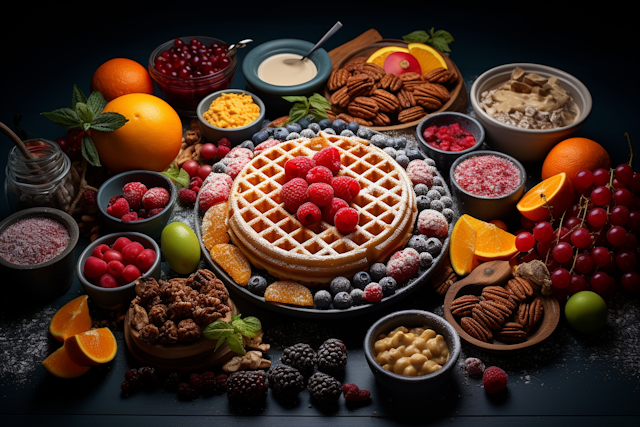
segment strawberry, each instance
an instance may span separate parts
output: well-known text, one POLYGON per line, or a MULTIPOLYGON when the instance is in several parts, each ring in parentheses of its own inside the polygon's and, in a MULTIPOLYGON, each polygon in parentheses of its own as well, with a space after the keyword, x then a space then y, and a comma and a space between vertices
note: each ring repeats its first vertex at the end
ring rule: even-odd
POLYGON ((325 166, 335 175, 339 172, 341 165, 340 157, 340 153, 338 149, 331 146, 329 146, 324 148, 313 156, 313 158, 317 166, 325 166))
POLYGON ((230 189, 227 182, 223 180, 217 180, 211 182, 203 187, 200 192, 200 196, 198 201, 200 209, 205 213, 212 205, 228 200, 230 189))
POLYGON ((271 147, 281 142, 280 140, 272 138, 271 138, 257 145, 254 149, 254 155, 258 154, 259 152, 271 147))
POLYGON ((284 184, 281 189, 281 196, 284 202, 285 208, 291 213, 296 213, 299 207, 304 203, 308 201, 308 193, 307 195, 308 186, 307 182, 301 178, 293 178, 293 179, 284 184))

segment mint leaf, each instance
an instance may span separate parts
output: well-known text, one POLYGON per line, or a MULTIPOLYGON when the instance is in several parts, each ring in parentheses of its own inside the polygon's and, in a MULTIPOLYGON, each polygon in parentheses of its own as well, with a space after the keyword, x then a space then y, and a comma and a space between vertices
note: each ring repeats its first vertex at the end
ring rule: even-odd
POLYGON ((429 32, 422 30, 414 31, 402 37, 405 42, 410 43, 421 43, 429 45, 441 52, 447 54, 451 52, 449 46, 454 40, 453 36, 448 32, 444 30, 436 30, 433 26, 429 32))
POLYGON ((287 101, 292 102, 301 102, 305 104, 309 103, 308 102, 307 98, 303 96, 283 96, 282 98, 287 101))
POLYGON ((203 336, 208 339, 217 340, 230 336, 235 332, 233 327, 228 323, 220 319, 219 319, 214 322, 206 326, 203 331, 203 336))
POLYGON ((410 33, 402 37, 405 42, 410 43, 424 43, 426 44, 430 37, 429 36, 424 30, 419 30, 410 33))
POLYGON ((261 325, 258 319, 254 317, 249 317, 245 319, 232 319, 231 323, 235 330, 245 336, 250 337, 256 337, 261 329, 261 325), (256 324, 258 327, 256 330, 256 324))
POLYGON ((238 354, 243 355, 247 352, 244 347, 244 340, 241 333, 236 333, 226 338, 226 343, 230 350, 238 354))
POLYGON ((83 156, 91 165, 96 167, 100 167, 101 165, 98 153, 93 142, 91 138, 85 134, 82 138, 81 151, 83 156))
POLYGON ((50 112, 40 113, 51 120, 56 124, 68 130, 79 127, 83 124, 82 123, 75 110, 68 108, 61 108, 50 112))
POLYGON ((93 122, 94 115, 93 113, 86 103, 81 102, 77 102, 75 108, 77 114, 78 114, 79 119, 83 122, 84 126, 88 124, 90 127, 92 120, 93 122))
POLYGON ((83 92, 82 92, 76 84, 74 84, 73 88, 72 97, 71 108, 75 110, 77 102, 83 103, 87 103, 87 99, 83 92))
POLYGON ((328 118, 328 115, 325 109, 322 109, 310 108, 308 113, 313 115, 317 121, 328 118))
POLYGON ((86 103, 93 113, 94 117, 99 115, 103 111, 107 104, 107 102, 104 98, 100 92, 94 91, 90 95, 86 102, 86 103))
POLYGON ((174 161, 166 170, 160 173, 164 175, 173 180, 180 185, 185 188, 189 188, 190 176, 184 169, 178 168, 174 161))
POLYGON ((321 95, 317 93, 315 93, 309 98, 309 102, 311 107, 323 110, 330 109, 332 104, 328 101, 321 95))
POLYGON ((307 110, 306 106, 302 105, 301 103, 297 103, 290 109, 289 114, 289 118, 286 123, 293 123, 298 121, 307 115, 307 110))
POLYGON ((115 130, 123 126, 128 120, 122 115, 118 113, 112 112, 104 112, 97 115, 91 123, 91 128, 99 131, 106 132, 110 132, 115 130))

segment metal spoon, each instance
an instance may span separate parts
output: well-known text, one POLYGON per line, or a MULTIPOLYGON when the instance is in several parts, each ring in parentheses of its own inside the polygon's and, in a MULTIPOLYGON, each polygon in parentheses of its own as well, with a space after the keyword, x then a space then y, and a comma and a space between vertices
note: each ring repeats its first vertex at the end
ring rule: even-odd
POLYGON ((337 21, 334 25, 316 44, 307 54, 300 59, 300 60, 304 60, 305 59, 312 53, 320 47, 325 42, 339 30, 342 26, 341 22, 337 21))
POLYGON ((235 55, 239 48, 243 48, 249 43, 254 41, 251 39, 244 39, 234 44, 230 45, 226 54, 227 57, 230 58, 234 55, 235 55))

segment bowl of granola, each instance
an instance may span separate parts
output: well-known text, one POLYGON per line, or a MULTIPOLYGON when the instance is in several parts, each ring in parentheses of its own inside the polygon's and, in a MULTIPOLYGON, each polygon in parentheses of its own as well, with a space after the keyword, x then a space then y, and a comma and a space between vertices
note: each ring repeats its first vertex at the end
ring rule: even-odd
POLYGON ((475 116, 485 129, 487 144, 493 149, 514 157, 522 162, 541 161, 556 144, 574 134, 584 123, 589 116, 592 108, 592 100, 590 92, 582 82, 571 74, 546 65, 531 63, 512 63, 495 67, 486 71, 475 80, 470 91, 470 97, 475 116))

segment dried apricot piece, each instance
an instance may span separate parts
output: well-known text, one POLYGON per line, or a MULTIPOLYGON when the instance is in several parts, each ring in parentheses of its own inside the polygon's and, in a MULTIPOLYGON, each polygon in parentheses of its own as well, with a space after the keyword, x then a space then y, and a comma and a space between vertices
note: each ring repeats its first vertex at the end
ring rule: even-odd
POLYGON ((228 218, 229 206, 227 201, 215 204, 208 209, 205 214, 202 221, 202 237, 205 247, 210 251, 216 244, 227 243, 229 242, 228 227, 228 218))
POLYGON ((251 276, 251 266, 249 261, 247 258, 238 247, 229 243, 221 243, 213 246, 210 251, 211 258, 215 262, 230 275, 237 284, 241 286, 246 286, 251 276))
POLYGON ((265 291, 264 297, 266 301, 280 303, 302 306, 313 306, 313 297, 309 289, 305 286, 293 281, 276 281, 267 287, 265 291))

